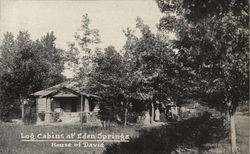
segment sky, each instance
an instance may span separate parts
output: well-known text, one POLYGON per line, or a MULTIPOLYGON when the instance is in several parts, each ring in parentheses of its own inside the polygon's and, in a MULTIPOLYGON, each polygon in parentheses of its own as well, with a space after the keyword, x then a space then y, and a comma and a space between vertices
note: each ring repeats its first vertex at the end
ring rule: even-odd
POLYGON ((155 2, 150 0, 138 0, 134 1, 128 0, 113 1, 115 0, 75 1, 63 1, 61 0, 47 1, 15 0, 3 0, 1 6, 1 40, 2 38, 2 34, 8 31, 12 32, 16 35, 21 30, 27 30, 31 35, 32 39, 37 39, 44 35, 52 30, 57 38, 56 43, 57 47, 67 49, 67 41, 73 41, 73 35, 80 26, 81 17, 84 13, 88 13, 91 21, 91 27, 99 29, 102 41, 102 46, 105 47, 109 45, 114 45, 119 51, 125 42, 125 38, 122 31, 128 27, 135 28, 135 20, 137 16, 141 17, 146 24, 150 25, 152 31, 155 32, 156 28, 155 26, 163 15, 160 12, 155 2))
POLYGON ((157 32, 156 25, 163 15, 159 10, 155 2, 150 0, 91 0, 87 1, 57 0, 52 1, 48 0, 43 1, 35 0, 1 0, 1 20, 0 24, 1 34, 0 39, 2 39, 5 32, 11 32, 16 35, 20 30, 27 30, 30 34, 33 40, 43 37, 48 32, 53 31, 56 37, 56 47, 68 50, 67 42, 71 42, 74 40, 73 36, 80 24, 81 16, 86 13, 90 16, 91 23, 90 27, 99 29, 102 42, 101 47, 106 47, 109 45, 113 45, 117 50, 121 50, 124 44, 126 39, 122 31, 128 27, 135 28, 135 20, 138 16, 142 18, 145 24, 148 24, 153 32, 157 32))

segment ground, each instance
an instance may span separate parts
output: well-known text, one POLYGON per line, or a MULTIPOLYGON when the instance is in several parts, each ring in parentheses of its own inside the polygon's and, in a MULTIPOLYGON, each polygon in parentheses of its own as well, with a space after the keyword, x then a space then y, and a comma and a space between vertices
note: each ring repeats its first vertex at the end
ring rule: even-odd
MULTIPOLYGON (((237 144, 239 152, 239 154, 248 154, 250 153, 249 148, 249 138, 250 140, 249 131, 249 116, 239 115, 239 114, 235 116, 236 124, 237 142, 237 144)), ((208 153, 225 154, 229 154, 231 150, 230 149, 229 138, 228 138, 224 140, 223 140, 216 144, 210 144, 211 148, 208 153)))
POLYGON ((127 128, 123 128, 122 126, 114 126, 109 129, 105 129, 101 127, 84 126, 82 127, 79 125, 52 126, 36 126, 26 125, 0 124, 0 154, 94 154, 98 154, 103 152, 104 148, 88 148, 60 147, 51 147, 51 143, 24 143, 20 142, 21 132, 24 135, 29 134, 32 132, 36 135, 40 133, 47 134, 45 133, 56 134, 69 134, 73 132, 77 134, 79 133, 96 134, 101 133, 106 134, 110 134, 114 133, 117 134, 122 133, 127 134, 131 136, 138 136, 137 127, 131 126, 127 128))
MULTIPOLYGON (((106 129, 99 127, 84 126, 76 125, 54 126, 40 126, 28 125, 12 124, 0 123, 0 153, 3 154, 64 154, 98 154, 103 152, 104 148, 83 148, 65 147, 63 148, 59 147, 55 148, 51 147, 51 143, 24 143, 20 142, 21 133, 26 134, 30 134, 32 131, 34 134, 41 133, 55 133, 53 134, 62 133, 66 134, 68 133, 77 132, 75 133, 85 132, 89 134, 96 134, 101 132, 105 134, 119 133, 123 133, 132 136, 138 136, 140 129, 146 129, 138 126, 128 126, 126 129, 121 126, 111 126, 110 129, 106 129)), ((239 115, 239 113, 236 117, 237 138, 237 142, 241 154, 248 154, 249 152, 248 145, 249 147, 249 117, 245 115, 239 115)), ((201 153, 209 153, 228 154, 230 151, 229 139, 225 139, 215 144, 206 145, 212 147, 206 152, 201 153)))

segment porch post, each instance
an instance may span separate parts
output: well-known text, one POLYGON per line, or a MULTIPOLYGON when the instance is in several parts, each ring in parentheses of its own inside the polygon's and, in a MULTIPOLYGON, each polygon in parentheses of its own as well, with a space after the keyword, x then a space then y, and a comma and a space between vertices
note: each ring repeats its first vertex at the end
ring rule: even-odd
POLYGON ((52 98, 48 98, 48 105, 47 103, 48 107, 48 112, 51 113, 51 106, 52 98))
POLYGON ((88 123, 88 119, 89 107, 89 99, 88 101, 87 97, 85 97, 84 108, 84 112, 86 115, 86 123, 88 123))
POLYGON ((46 108, 45 115, 45 121, 49 123, 50 121, 51 123, 51 98, 46 98, 46 105, 45 110, 46 108))
POLYGON ((81 95, 80 106, 80 112, 81 124, 83 121, 83 95, 81 95))

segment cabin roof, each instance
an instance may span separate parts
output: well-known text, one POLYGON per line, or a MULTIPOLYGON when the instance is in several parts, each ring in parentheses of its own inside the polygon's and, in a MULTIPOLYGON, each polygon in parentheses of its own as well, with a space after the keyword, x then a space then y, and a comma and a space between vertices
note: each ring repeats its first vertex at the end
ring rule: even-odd
POLYGON ((63 82, 59 84, 53 86, 36 92, 31 94, 31 96, 40 97, 48 97, 54 94, 56 94, 63 89, 65 89, 69 90, 74 93, 79 95, 83 95, 89 97, 99 97, 96 95, 86 93, 86 88, 85 90, 81 88, 80 87, 78 83, 79 82, 73 81, 66 81, 64 82, 63 82))

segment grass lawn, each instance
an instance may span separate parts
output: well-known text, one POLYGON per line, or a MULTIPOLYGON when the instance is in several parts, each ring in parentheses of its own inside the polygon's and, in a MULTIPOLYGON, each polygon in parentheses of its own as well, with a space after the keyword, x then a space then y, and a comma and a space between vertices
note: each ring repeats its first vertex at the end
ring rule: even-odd
MULTIPOLYGON (((249 117, 245 115, 239 115, 236 114, 235 120, 236 122, 236 129, 237 141, 237 145, 239 152, 239 154, 248 154, 250 153, 249 148, 249 117)), ((230 154, 231 151, 230 146, 230 138, 227 138, 215 144, 208 144, 207 146, 211 147, 207 152, 203 152, 206 154, 210 153, 217 154, 230 154)))
POLYGON ((249 136, 250 138, 249 133, 249 117, 247 116, 236 116, 236 120, 237 126, 236 124, 237 138, 237 142, 239 146, 240 150, 240 153, 243 154, 248 154, 250 153, 249 148, 249 136))
MULTIPOLYGON (((236 124, 237 145, 239 152, 239 154, 248 154, 250 153, 249 148, 249 141, 250 137, 249 132, 249 116, 244 115, 240 114, 236 114, 235 118, 236 124)), ((229 135, 227 138, 222 140, 217 143, 209 143, 204 146, 207 146, 208 148, 207 150, 202 152, 202 154, 230 154, 231 152, 231 148, 229 135)))
MULTIPOLYGON (((29 134, 33 132, 36 136, 38 133, 69 134, 74 132, 76 133, 99 134, 97 133, 110 134, 114 133, 117 134, 122 133, 132 136, 130 137, 138 136, 139 132, 142 128, 138 126, 128 126, 126 129, 121 126, 115 126, 105 129, 101 127, 85 126, 82 127, 79 125, 49 126, 24 125, 17 125, 2 123, 0 126, 0 153, 3 154, 98 154, 103 152, 105 148, 100 148, 66 147, 62 148, 56 147, 51 147, 51 142, 34 143, 20 142, 21 137, 21 133, 25 134, 29 134)), ((236 118, 237 143, 239 148, 240 154, 249 154, 249 117, 244 115, 237 115, 236 118)), ((227 138, 222 140, 218 143, 207 144, 208 149, 201 153, 208 154, 230 154, 230 149, 229 138, 227 138)))
MULTIPOLYGON (((156 129, 150 129, 146 131, 138 138, 133 140, 128 143, 114 144, 110 146, 105 150, 105 154, 125 154, 129 153, 142 154, 193 154, 230 154, 230 142, 229 135, 222 126, 222 119, 214 118, 206 114, 200 117, 192 118, 182 121, 170 124, 166 126, 160 127, 156 129)), ((239 154, 249 154, 249 117, 247 116, 237 114, 236 117, 236 125, 237 145, 239 150, 239 154)))
POLYGON ((54 126, 46 126, 24 125, 16 125, 4 124, 0 124, 0 153, 3 154, 98 154, 103 152, 104 148, 98 147, 100 148, 68 147, 52 147, 50 142, 30 143, 24 142, 20 142, 21 137, 21 133, 26 134, 34 133, 36 135, 40 133, 67 134, 74 133, 78 134, 79 133, 84 133, 97 135, 98 133, 109 134, 113 133, 118 134, 123 133, 132 136, 138 135, 137 131, 138 127, 132 126, 127 127, 129 128, 124 128, 121 126, 114 126, 109 129, 105 129, 101 127, 97 127, 85 126, 81 127, 80 125, 76 125, 54 126))

